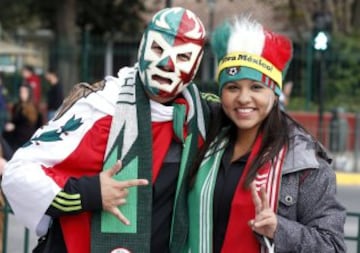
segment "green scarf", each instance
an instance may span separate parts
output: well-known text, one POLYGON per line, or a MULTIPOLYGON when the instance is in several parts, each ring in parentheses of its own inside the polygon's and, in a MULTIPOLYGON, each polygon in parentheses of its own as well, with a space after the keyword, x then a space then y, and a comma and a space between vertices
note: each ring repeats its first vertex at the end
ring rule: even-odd
MULTIPOLYGON (((106 156, 103 169, 108 169, 119 159, 123 161, 123 167, 119 174, 114 177, 118 180, 125 180, 137 178, 144 178, 152 182, 152 153, 151 116, 149 101, 137 76, 135 68, 120 77, 123 84, 119 97, 112 122, 107 147, 106 156)), ((106 253, 118 248, 123 248, 133 253, 145 253, 150 252, 152 200, 152 185, 137 187, 130 187, 126 205, 120 207, 121 212, 132 222, 129 226, 123 224, 108 212, 95 213, 92 218, 91 253, 106 253)), ((195 85, 191 84, 182 94, 189 105, 189 111, 186 119, 182 114, 186 111, 180 106, 174 106, 174 121, 178 122, 176 126, 186 121, 188 133, 183 142, 183 150, 180 165, 180 169, 175 198, 170 241, 171 252, 178 252, 185 242, 188 228, 188 222, 186 204, 187 199, 185 178, 187 177, 189 167, 197 150, 199 137, 205 138, 205 121, 207 117, 208 110, 200 99, 200 95, 195 85)), ((183 132, 175 127, 175 133, 183 132)))
MULTIPOLYGON (((209 253, 213 252, 212 246, 213 234, 213 195, 219 168, 224 152, 229 141, 224 135, 228 130, 224 129, 210 146, 204 157, 197 174, 195 184, 189 194, 189 219, 190 221, 189 236, 187 248, 184 252, 198 253, 209 253)), ((258 154, 260 150, 262 141, 262 134, 258 134, 245 167, 233 197, 226 234, 223 241, 222 253, 237 252, 266 252, 266 250, 272 250, 272 245, 262 247, 249 227, 247 222, 255 216, 255 208, 252 199, 250 190, 243 187, 244 181, 249 170, 252 161, 258 154)), ((269 198, 269 205, 276 213, 277 209, 282 167, 287 148, 283 147, 273 160, 266 163, 257 170, 257 174, 254 180, 257 188, 264 184, 269 198)))

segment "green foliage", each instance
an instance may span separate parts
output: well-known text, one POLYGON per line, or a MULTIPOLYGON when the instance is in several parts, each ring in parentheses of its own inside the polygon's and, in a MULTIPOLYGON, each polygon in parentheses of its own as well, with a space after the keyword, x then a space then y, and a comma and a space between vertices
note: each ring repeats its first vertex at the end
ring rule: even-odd
POLYGON ((341 105, 349 111, 360 111, 360 102, 359 98, 360 94, 360 73, 359 69, 360 59, 360 46, 359 42, 360 38, 359 34, 347 35, 349 36, 343 35, 333 35, 332 41, 331 56, 328 61, 326 86, 327 88, 327 99, 330 105, 337 106, 341 105))
MULTIPOLYGON (((77 25, 82 28, 90 25, 92 33, 101 35, 111 32, 135 33, 142 30, 143 20, 141 15, 146 11, 144 1, 138 0, 125 0, 121 1, 115 0, 76 0, 77 25)), ((61 20, 56 20, 58 10, 65 7, 66 1, 54 1, 24 0, 0 0, 0 22, 5 30, 13 30, 19 27, 30 28, 46 28, 55 30, 56 22, 61 22, 61 20)))
POLYGON ((307 109, 310 111, 315 112, 318 110, 318 106, 316 103, 309 101, 309 108, 306 108, 306 99, 303 97, 296 97, 292 96, 290 99, 289 103, 286 108, 289 111, 304 111, 307 109))
MULTIPOLYGON (((325 93, 323 99, 325 111, 330 111, 334 108, 341 106, 349 112, 360 112, 360 73, 359 69, 360 59, 360 45, 358 42, 360 38, 359 34, 354 34, 348 35, 340 34, 332 34, 330 48, 325 54, 325 62, 324 89, 325 93)), ((313 53, 313 64, 311 70, 308 69, 307 63, 304 58, 294 57, 295 61, 291 64, 297 64, 292 66, 292 71, 302 75, 295 75, 290 77, 296 82, 290 99, 289 110, 304 110, 317 111, 319 95, 318 79, 320 74, 319 62, 316 58, 315 50, 313 53), (309 71, 312 76, 310 96, 310 101, 306 101, 307 91, 307 71, 309 71), (301 59, 303 59, 304 66, 297 63, 301 59)))
POLYGON ((143 1, 139 0, 125 0, 121 1, 111 0, 78 0, 79 8, 79 14, 78 23, 81 27, 85 27, 86 25, 90 24, 92 28, 92 33, 99 34, 103 34, 104 31, 112 33, 116 31, 133 34, 138 31, 142 31, 143 20, 141 14, 146 11, 143 1))
MULTIPOLYGON (((31 28, 36 22, 37 18, 37 14, 34 8, 34 3, 33 5, 34 0, 0 0, 0 22, 4 30, 11 30, 16 29, 22 26, 31 28)), ((38 1, 41 2, 43 1, 38 1)))

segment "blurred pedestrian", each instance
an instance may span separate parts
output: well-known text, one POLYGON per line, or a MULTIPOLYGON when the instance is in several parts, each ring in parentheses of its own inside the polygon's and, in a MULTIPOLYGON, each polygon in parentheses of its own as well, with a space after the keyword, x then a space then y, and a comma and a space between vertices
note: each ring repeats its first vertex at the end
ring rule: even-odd
POLYGON ((285 83, 283 89, 282 89, 279 97, 280 109, 284 110, 285 111, 287 106, 288 106, 290 100, 291 92, 292 94, 293 82, 291 81, 289 81, 285 83))
POLYGON ((9 117, 8 109, 7 105, 6 94, 6 87, 4 86, 4 82, 3 77, 1 72, 0 75, 0 135, 2 134, 5 126, 5 123, 8 121, 9 117))
POLYGON ((21 85, 19 88, 18 100, 13 106, 11 110, 10 120, 5 126, 5 131, 4 135, 9 143, 13 150, 16 150, 28 141, 33 134, 37 128, 41 126, 42 122, 41 114, 35 105, 32 99, 32 88, 28 85, 21 85))
POLYGON ((47 82, 48 82, 50 86, 47 93, 47 119, 48 121, 52 119, 54 117, 55 113, 62 103, 63 101, 63 88, 58 76, 54 69, 49 69, 45 74, 45 78, 47 82))
POLYGON ((42 96, 41 82, 40 78, 35 72, 33 67, 29 65, 25 65, 22 70, 21 72, 23 79, 22 85, 23 84, 29 85, 32 89, 32 94, 33 94, 32 98, 35 105, 38 109, 40 104, 42 96))

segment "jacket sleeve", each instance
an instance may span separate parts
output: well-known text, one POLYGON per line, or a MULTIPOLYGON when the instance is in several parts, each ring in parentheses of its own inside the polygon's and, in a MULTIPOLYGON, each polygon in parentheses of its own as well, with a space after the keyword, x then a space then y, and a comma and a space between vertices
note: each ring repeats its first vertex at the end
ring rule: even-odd
POLYGON ((53 200, 51 204, 46 212, 46 214, 53 218, 56 218, 65 215, 70 215, 80 213, 86 211, 96 211, 102 210, 102 203, 100 183, 99 176, 98 175, 94 176, 84 176, 77 178, 72 177, 68 179, 64 187, 56 196, 53 200))
POLYGON ((103 142, 107 137, 109 129, 109 123, 113 114, 117 94, 116 83, 111 83, 110 89, 105 88, 85 95, 82 91, 73 101, 68 101, 66 110, 60 110, 61 117, 50 121, 44 126, 38 129, 28 142, 22 147, 17 150, 11 160, 7 163, 2 180, 2 189, 17 219, 25 226, 39 235, 46 231, 50 219, 44 219, 46 212, 55 198, 63 189, 69 178, 96 175, 101 170, 104 153, 103 142), (105 124, 103 118, 108 119, 105 124), (99 140, 101 135, 103 139, 99 140))
POLYGON ((346 248, 344 240, 344 227, 346 215, 346 209, 336 200, 336 177, 334 172, 324 160, 320 160, 320 168, 290 174, 283 176, 282 186, 278 214, 278 224, 274 239, 275 247, 275 252, 296 252, 300 253, 317 252, 325 252, 329 253, 334 252, 346 252, 346 248))

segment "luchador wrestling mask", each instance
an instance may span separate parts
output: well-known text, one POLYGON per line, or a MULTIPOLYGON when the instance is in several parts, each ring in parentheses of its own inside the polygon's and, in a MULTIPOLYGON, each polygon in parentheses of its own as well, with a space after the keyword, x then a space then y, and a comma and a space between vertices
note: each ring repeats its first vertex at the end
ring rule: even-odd
POLYGON ((199 18, 192 12, 183 8, 177 7, 162 10, 155 15, 149 24, 142 38, 138 54, 139 68, 140 77, 147 91, 152 95, 165 98, 169 98, 175 96, 179 93, 191 82, 195 75, 200 64, 203 53, 203 47, 205 40, 205 30, 203 25, 199 18))

